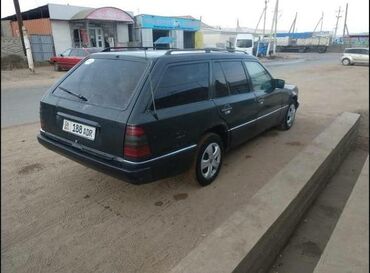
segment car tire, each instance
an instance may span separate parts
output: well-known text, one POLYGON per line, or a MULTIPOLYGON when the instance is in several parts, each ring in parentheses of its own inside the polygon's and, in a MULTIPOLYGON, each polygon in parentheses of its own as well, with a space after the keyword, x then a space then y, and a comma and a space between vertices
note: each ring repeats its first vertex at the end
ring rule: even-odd
POLYGON ((296 110, 296 104, 295 102, 291 102, 288 107, 283 120, 279 126, 279 129, 282 130, 289 130, 293 125, 295 120, 296 110))
POLYGON ((220 136, 214 133, 208 133, 203 136, 199 144, 197 153, 195 161, 195 165, 192 171, 199 185, 206 186, 212 183, 217 177, 220 171, 222 165, 223 153, 223 142, 220 136))
POLYGON ((351 65, 351 61, 347 58, 345 58, 342 60, 342 64, 345 66, 351 65))
POLYGON ((56 62, 54 62, 54 71, 61 71, 61 69, 58 63, 56 62))

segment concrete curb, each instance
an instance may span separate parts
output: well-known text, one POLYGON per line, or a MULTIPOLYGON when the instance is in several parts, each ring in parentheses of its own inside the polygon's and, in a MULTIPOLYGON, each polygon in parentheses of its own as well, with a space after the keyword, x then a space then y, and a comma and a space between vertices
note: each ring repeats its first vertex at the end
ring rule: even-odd
POLYGON ((334 122, 318 136, 300 153, 291 161, 260 190, 256 194, 246 206, 237 211, 226 221, 216 229, 170 271, 172 273, 236 273, 241 272, 245 273, 264 272, 269 268, 280 251, 284 246, 305 212, 336 170, 350 149, 357 135, 359 120, 360 115, 352 113, 343 113, 333 121, 334 122))
POLYGON ((368 157, 357 181, 337 224, 333 233, 313 273, 346 273, 350 272, 363 273, 369 272, 369 184, 369 157, 368 157))

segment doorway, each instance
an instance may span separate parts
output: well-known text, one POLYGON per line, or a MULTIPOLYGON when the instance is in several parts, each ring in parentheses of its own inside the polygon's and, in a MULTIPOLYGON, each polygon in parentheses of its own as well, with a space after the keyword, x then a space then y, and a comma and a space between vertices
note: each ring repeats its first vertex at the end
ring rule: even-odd
POLYGON ((104 47, 104 43, 103 34, 102 28, 89 28, 89 32, 90 44, 91 47, 103 48, 104 47))
POLYGON ((161 37, 169 37, 169 31, 167 30, 154 30, 153 28, 153 47, 157 48, 158 49, 166 49, 170 48, 170 44, 160 44, 154 45, 154 42, 158 40, 161 37))
POLYGON ((195 32, 191 31, 186 31, 182 32, 184 33, 184 46, 185 50, 187 48, 195 48, 195 32))

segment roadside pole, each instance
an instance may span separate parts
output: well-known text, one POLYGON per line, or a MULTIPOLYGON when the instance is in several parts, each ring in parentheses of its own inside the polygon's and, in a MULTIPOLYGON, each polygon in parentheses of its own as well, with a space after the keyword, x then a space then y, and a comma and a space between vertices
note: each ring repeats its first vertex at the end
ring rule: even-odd
POLYGON ((13 0, 16 13, 16 16, 18 24, 19 33, 21 40, 23 50, 25 57, 26 55, 26 51, 25 44, 23 38, 23 31, 22 33, 23 22, 20 10, 20 8, 18 0, 13 0))
POLYGON ((22 30, 24 41, 26 52, 29 70, 34 73, 35 72, 34 67, 33 59, 32 54, 31 47, 27 32, 25 27, 23 25, 22 30))
POLYGON ((273 55, 277 54, 276 53, 276 49, 277 39, 276 37, 277 31, 278 13, 278 8, 279 0, 276 0, 276 10, 275 19, 274 34, 274 38, 273 51, 273 55))
POLYGON ((266 56, 270 56, 270 53, 271 43, 273 39, 273 34, 275 21, 277 12, 277 8, 278 0, 276 0, 274 12, 272 23, 271 30, 269 36, 269 40, 267 50, 266 56))

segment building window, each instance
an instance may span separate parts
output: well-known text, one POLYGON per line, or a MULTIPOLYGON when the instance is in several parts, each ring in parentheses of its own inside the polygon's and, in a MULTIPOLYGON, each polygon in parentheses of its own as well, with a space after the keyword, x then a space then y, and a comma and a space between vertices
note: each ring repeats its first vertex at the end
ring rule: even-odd
POLYGON ((128 25, 128 30, 129 42, 132 42, 133 40, 133 25, 131 24, 128 25))

